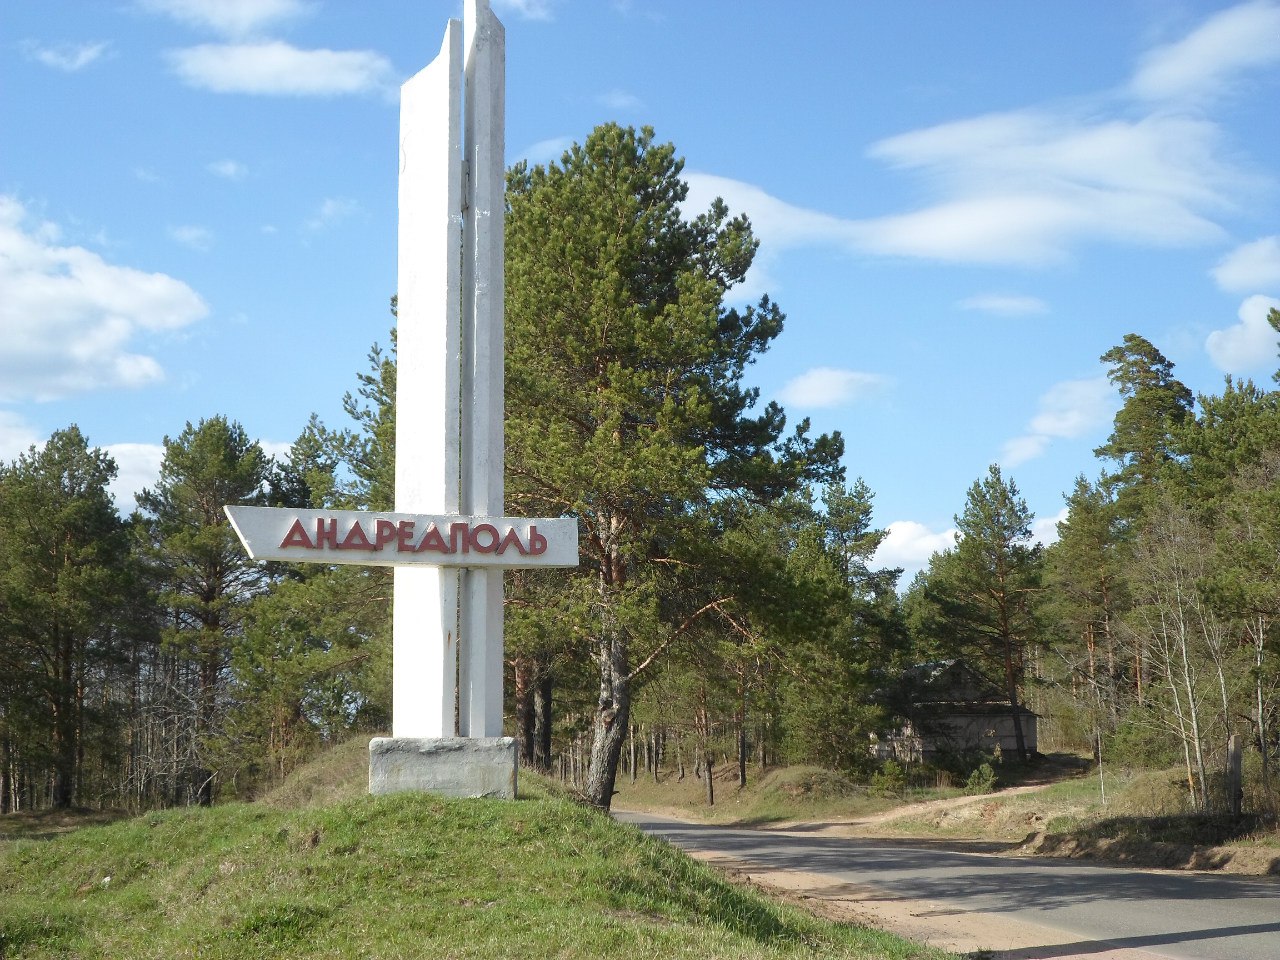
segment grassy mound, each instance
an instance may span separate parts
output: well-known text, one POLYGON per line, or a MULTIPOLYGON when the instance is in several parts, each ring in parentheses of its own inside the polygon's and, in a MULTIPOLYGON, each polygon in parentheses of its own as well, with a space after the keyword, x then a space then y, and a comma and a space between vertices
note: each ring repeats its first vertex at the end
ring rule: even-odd
POLYGON ((261 798, 260 802, 279 808, 297 808, 326 805, 358 799, 367 793, 369 764, 369 736, 358 736, 329 749, 291 773, 284 782, 261 798))
POLYGON ((855 783, 840 773, 815 766, 795 766, 777 769, 769 773, 761 782, 759 791, 761 799, 783 799, 810 804, 864 797, 868 791, 866 787, 855 783))
POLYGON ((0 846, 0 958, 58 957, 218 958, 301 957, 595 958, 618 954, 690 958, 745 957, 941 958, 947 955, 873 931, 821 921, 731 884, 667 846, 564 799, 549 795, 515 802, 455 800, 406 794, 287 809, 264 803, 166 811, 43 839, 19 839, 0 846))

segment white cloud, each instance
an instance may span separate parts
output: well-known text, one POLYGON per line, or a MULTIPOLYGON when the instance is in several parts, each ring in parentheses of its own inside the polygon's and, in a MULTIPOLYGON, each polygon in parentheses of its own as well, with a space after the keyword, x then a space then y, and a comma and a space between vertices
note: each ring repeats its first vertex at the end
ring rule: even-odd
POLYGON ((1000 458, 1000 462, 1006 466, 1011 467, 1039 458, 1048 448, 1051 438, 1042 434, 1026 434, 1007 441, 1003 446, 1000 458))
POLYGON ((844 406, 871 391, 882 387, 886 382, 885 378, 879 375, 826 367, 818 367, 810 370, 791 380, 781 389, 779 396, 784 405, 806 408, 823 408, 844 406))
POLYGON ((210 29, 226 35, 241 36, 254 33, 265 27, 296 18, 309 12, 310 4, 295 0, 139 0, 141 7, 149 12, 162 14, 191 26, 210 29))
POLYGON ((1041 299, 1029 296, 992 293, 972 296, 958 302, 957 306, 962 309, 1011 316, 1047 313, 1048 305, 1041 299))
POLYGON ((494 0, 493 6, 497 12, 503 15, 513 14, 527 20, 553 20, 553 8, 556 0, 494 0))
POLYGON ((1262 295, 1254 295, 1244 300, 1238 311, 1239 322, 1234 326, 1209 333, 1204 346, 1216 367, 1229 374, 1245 374, 1257 370, 1267 364, 1275 365, 1277 358, 1278 334, 1270 325, 1267 318, 1270 309, 1280 309, 1280 300, 1262 295))
POLYGON ((357 201, 347 198, 326 198, 319 206, 315 214, 304 222, 304 228, 312 232, 317 231, 346 219, 359 211, 360 206, 357 201))
POLYGON ((889 523, 886 529, 887 535, 875 553, 872 563, 873 567, 901 567, 905 571, 900 586, 907 587, 916 572, 926 566, 932 555, 953 548, 959 532, 954 527, 937 533, 917 521, 899 520, 889 523))
POLYGON ((212 174, 221 178, 234 181, 244 180, 248 173, 248 168, 243 164, 230 158, 209 163, 206 169, 212 174))
POLYGON ((35 430, 19 415, 11 411, 0 410, 0 462, 8 463, 29 450, 31 446, 41 443, 41 439, 35 430))
MULTIPOLYGON (((158 481, 165 452, 163 445, 144 443, 118 443, 105 445, 103 449, 115 460, 118 470, 117 478, 108 486, 115 499, 117 510, 127 517, 137 506, 136 496, 144 489, 154 489, 158 481)), ((281 460, 287 460, 292 444, 288 442, 266 441, 258 441, 264 452, 281 460)), ((3 414, 0 412, 0 442, 3 442, 3 414)))
POLYGON ((117 478, 108 486, 115 499, 117 510, 126 517, 137 507, 136 495, 145 488, 153 488, 157 482, 164 456, 164 446, 156 444, 132 443, 117 443, 104 446, 104 450, 115 460, 118 470, 117 478))
POLYGON ((1181 43, 1161 48, 1147 57, 1128 91, 1107 91, 1056 103, 976 116, 887 137, 869 146, 867 156, 911 177, 913 190, 927 198, 920 206, 872 217, 840 217, 791 205, 751 184, 703 173, 687 172, 690 212, 699 212, 717 194, 735 211, 749 215, 761 243, 759 257, 739 297, 749 300, 771 286, 770 268, 782 251, 803 247, 827 247, 855 256, 896 257, 976 264, 1038 266, 1068 260, 1081 245, 1102 242, 1139 247, 1175 247, 1220 241, 1226 234, 1216 219, 1273 182, 1241 165, 1218 124, 1197 111, 1176 109, 1148 100, 1191 88, 1210 89, 1248 68, 1280 58, 1280 4, 1270 1, 1247 3, 1210 18, 1181 43))
POLYGON ((1131 93, 1146 100, 1198 99, 1219 94, 1238 74, 1253 68, 1280 61, 1280 6, 1270 0, 1255 0, 1216 13, 1183 39, 1151 51, 1144 57, 1130 84, 1131 93))
POLYGON ((574 139, 570 137, 556 137, 536 142, 517 154, 517 159, 524 159, 531 165, 546 165, 553 162, 559 164, 564 153, 573 146, 574 139))
POLYGON ((393 70, 386 58, 373 51, 302 50, 280 41, 240 44, 207 44, 168 52, 168 59, 182 80, 191 86, 220 93, 314 96, 327 96, 385 90, 392 86, 393 70))
POLYGON ((0 331, 0 400, 45 400, 105 387, 134 387, 160 380, 164 374, 155 358, 129 350, 130 342, 141 333, 174 330, 198 321, 208 314, 208 307, 193 289, 172 277, 107 263, 97 254, 77 246, 58 246, 58 228, 45 222, 29 227, 23 204, 11 196, 0 196, 0 331))
POLYGON ((852 253, 861 251, 864 231, 857 222, 789 204, 767 193, 757 186, 725 177, 687 170, 684 177, 690 189, 683 207, 686 216, 695 216, 705 211, 716 197, 723 199, 733 215, 746 214, 760 243, 758 254, 745 281, 732 295, 742 302, 757 300, 761 294, 780 289, 772 269, 778 256, 789 250, 816 247, 832 247, 852 253))
POLYGON ((744 213, 749 217, 758 236, 773 247, 784 249, 826 245, 844 246, 854 249, 858 247, 863 235, 859 222, 792 205, 770 195, 756 186, 729 178, 688 170, 684 176, 690 188, 686 205, 690 214, 702 213, 716 197, 723 198, 733 214, 744 213))
POLYGON ((1145 247, 1183 246, 1221 239, 1224 231, 1211 217, 1256 183, 1219 158, 1219 128, 1205 120, 1157 115, 1138 121, 1081 119, 1044 111, 1026 111, 977 118, 905 134, 873 145, 871 155, 924 179, 938 200, 919 209, 866 219, 843 218, 786 203, 753 185, 704 173, 688 172, 690 213, 700 211, 716 196, 750 218, 761 242, 759 262, 748 282, 752 295, 767 287, 772 259, 792 248, 829 247, 857 256, 903 257, 963 263, 1033 266, 1064 261, 1079 244, 1102 241, 1145 247))
POLYGON ((280 441, 258 440, 259 445, 265 453, 280 462, 288 462, 290 458, 290 453, 293 445, 293 441, 280 441))
POLYGON ((1065 259, 1077 243, 1100 240, 1148 246, 1186 245, 1215 239, 1223 233, 1207 214, 1229 205, 1233 191, 1248 181, 1219 157, 1220 130, 1207 120, 1157 113, 1134 121, 1043 108, 977 117, 904 134, 873 144, 870 155, 904 171, 917 172, 940 197, 931 207, 865 222, 867 248, 873 252, 962 262, 1036 264, 1065 259))
POLYGON ((615 89, 600 95, 596 100, 608 109, 620 111, 635 111, 643 108, 643 101, 638 97, 623 90, 615 89))
POLYGON ((1280 289, 1280 236, 1272 235, 1239 246, 1228 254, 1215 266, 1211 272, 1218 286, 1225 290, 1240 293, 1252 292, 1264 289, 1280 289))
POLYGON ((1059 536, 1058 524, 1066 521, 1069 513, 1068 508, 1064 507, 1053 517, 1035 519, 1032 524, 1032 540, 1045 546, 1049 546, 1058 540, 1059 536))
POLYGON ((211 248, 213 240, 213 235, 207 228, 196 225, 184 225, 170 228, 169 235, 175 241, 194 250, 205 252, 211 248))
POLYGON ((1112 420, 1117 402, 1114 389, 1104 375, 1103 377, 1066 381, 1051 386, 1040 398, 1038 412, 1029 423, 1026 433, 1007 442, 1004 447, 1001 458, 1002 465, 1011 468, 1041 456, 1054 439, 1075 439, 1104 426, 1112 420))
POLYGON ((75 44, 69 43, 46 48, 29 40, 21 46, 28 57, 46 66, 68 72, 76 72, 98 60, 111 47, 107 41, 75 44))

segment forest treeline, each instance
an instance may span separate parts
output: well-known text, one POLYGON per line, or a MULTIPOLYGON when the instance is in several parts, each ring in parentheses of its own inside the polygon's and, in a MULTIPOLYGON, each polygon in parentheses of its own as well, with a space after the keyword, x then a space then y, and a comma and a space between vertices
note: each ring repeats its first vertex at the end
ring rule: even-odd
MULTIPOLYGON (((605 124, 554 163, 509 171, 506 251, 507 493, 509 514, 577 517, 582 541, 580 568, 506 574, 506 721, 526 765, 572 778, 588 802, 608 807, 621 769, 705 770, 733 763, 740 781, 767 764, 809 761, 867 777, 875 771, 870 738, 895 729, 910 712, 901 680, 912 665, 957 657, 1041 718, 1041 738, 1129 764, 1180 767, 1191 810, 1230 804, 1222 785, 1229 741, 1244 746, 1254 803, 1273 805, 1280 594, 1280 392, 1229 379, 1220 395, 1193 397, 1152 343, 1134 333, 1101 358, 1122 401, 1093 475, 1077 479, 1055 544, 1033 543, 1032 516, 1012 479, 995 466, 957 496, 959 538, 908 585, 872 560, 886 533, 873 524, 874 491, 846 476, 841 435, 814 435, 745 383, 748 368, 783 331, 784 313, 767 296, 749 307, 729 305, 757 250, 750 223, 719 202, 690 218, 676 150, 642 131, 605 124)), ((329 743, 390 729, 390 576, 385 568, 251 563, 224 519, 223 504, 386 510, 394 505, 395 331, 386 347, 374 346, 343 405, 350 422, 333 428, 312 416, 285 457, 272 460, 239 424, 215 413, 165 438, 161 474, 123 518, 108 493, 116 465, 72 425, 0 469, 0 812, 66 806, 144 808, 256 795, 329 743)))

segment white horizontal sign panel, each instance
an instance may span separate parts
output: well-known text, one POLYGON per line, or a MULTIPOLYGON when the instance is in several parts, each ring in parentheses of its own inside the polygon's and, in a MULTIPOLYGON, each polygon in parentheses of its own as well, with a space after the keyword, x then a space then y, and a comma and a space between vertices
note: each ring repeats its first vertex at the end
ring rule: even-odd
POLYGON ((529 567, 572 567, 578 565, 578 530, 576 518, 498 518, 236 506, 226 506, 224 511, 252 559, 337 564, 384 565, 426 564, 440 566, 520 568, 529 567))

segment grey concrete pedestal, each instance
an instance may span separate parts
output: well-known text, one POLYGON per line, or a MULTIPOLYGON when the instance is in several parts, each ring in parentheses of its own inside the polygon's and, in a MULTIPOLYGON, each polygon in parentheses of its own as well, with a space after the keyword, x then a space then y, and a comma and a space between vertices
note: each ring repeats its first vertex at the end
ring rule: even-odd
POLYGON ((369 793, 377 795, 406 791, 428 792, 453 797, 473 798, 478 797, 515 798, 517 782, 517 755, 515 738, 388 738, 372 738, 369 747, 369 793))

